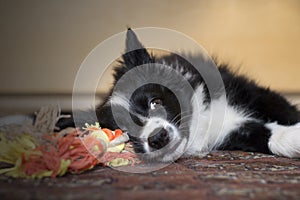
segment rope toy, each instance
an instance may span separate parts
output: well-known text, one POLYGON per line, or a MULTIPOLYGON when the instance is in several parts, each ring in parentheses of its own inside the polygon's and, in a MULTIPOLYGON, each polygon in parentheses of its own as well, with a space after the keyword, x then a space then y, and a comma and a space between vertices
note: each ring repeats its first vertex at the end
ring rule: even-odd
POLYGON ((99 164, 105 166, 115 167, 127 165, 135 165, 136 156, 133 152, 124 151, 125 145, 129 138, 127 134, 118 129, 114 131, 100 127, 100 124, 96 122, 95 125, 86 124, 83 129, 76 128, 68 128, 57 132, 53 131, 45 133, 40 130, 46 131, 54 130, 53 116, 60 117, 60 114, 55 115, 55 108, 50 108, 51 112, 47 109, 43 108, 36 114, 37 118, 34 125, 29 124, 21 126, 12 125, 9 128, 1 129, 0 136, 0 162, 6 164, 6 167, 0 169, 0 173, 10 177, 19 178, 30 178, 57 177, 68 173, 78 174, 90 169, 99 164), (50 120, 48 120, 48 126, 43 125, 42 128, 36 128, 42 125, 38 122, 46 123, 39 118, 48 118, 51 114, 50 120), (45 111, 44 115, 40 113, 45 111))

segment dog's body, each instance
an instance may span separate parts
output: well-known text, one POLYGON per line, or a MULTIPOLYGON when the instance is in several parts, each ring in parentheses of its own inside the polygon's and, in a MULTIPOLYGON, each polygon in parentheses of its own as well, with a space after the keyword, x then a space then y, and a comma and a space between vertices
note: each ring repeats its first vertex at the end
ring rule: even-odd
POLYGON ((124 86, 133 87, 140 86, 132 89, 133 93, 129 95, 127 90, 112 90, 106 101, 97 108, 97 116, 102 126, 113 129, 120 128, 127 132, 133 142, 135 151, 141 154, 144 159, 156 160, 165 162, 172 161, 182 155, 199 156, 212 150, 240 150, 275 154, 290 157, 300 157, 300 115, 298 110, 280 95, 265 88, 257 86, 255 82, 251 81, 244 77, 230 72, 224 64, 218 66, 226 91, 226 99, 221 96, 211 97, 207 85, 198 71, 187 61, 177 55, 169 55, 157 58, 149 54, 143 47, 133 32, 129 29, 127 35, 127 51, 132 49, 132 45, 140 49, 123 55, 123 60, 115 70, 115 85, 120 82, 124 86), (174 71, 183 77, 191 86, 194 92, 185 91, 181 89, 181 81, 172 79, 171 75, 174 71), (133 78, 130 83, 124 82, 123 77, 132 70, 137 70, 137 77, 133 78), (152 83, 148 75, 166 77, 162 84, 152 83), (125 112, 129 113, 130 118, 124 116, 125 112), (178 99, 181 95, 185 100, 178 99), (139 67, 144 64, 148 65, 139 67))

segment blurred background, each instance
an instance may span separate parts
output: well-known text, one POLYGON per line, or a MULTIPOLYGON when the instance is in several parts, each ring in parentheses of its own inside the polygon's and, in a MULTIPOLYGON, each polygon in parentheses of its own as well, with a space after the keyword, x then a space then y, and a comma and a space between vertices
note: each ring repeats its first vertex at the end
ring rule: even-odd
MULTIPOLYGON (((112 0, 108 1, 82 0, 0 0, 0 53, 1 57, 0 90, 0 115, 31 112, 43 105, 52 104, 58 104, 64 109, 71 109, 72 88, 77 71, 85 58, 93 48, 106 39, 115 34, 123 31, 129 26, 136 28, 153 26, 174 29, 191 37, 204 47, 211 55, 216 55, 220 59, 232 64, 233 69, 239 69, 239 73, 244 73, 256 80, 263 86, 269 86, 285 95, 295 103, 300 103, 300 5, 300 0, 223 0, 162 0, 158 1, 142 0, 112 0)), ((107 80, 102 81, 98 94, 103 94, 107 92, 110 86, 110 72, 107 80)), ((91 107, 82 93, 82 108, 91 107)))

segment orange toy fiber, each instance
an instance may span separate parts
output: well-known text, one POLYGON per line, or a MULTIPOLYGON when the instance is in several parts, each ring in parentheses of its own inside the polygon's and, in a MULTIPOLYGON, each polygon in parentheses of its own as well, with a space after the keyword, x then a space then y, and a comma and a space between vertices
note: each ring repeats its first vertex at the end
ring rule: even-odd
POLYGON ((0 147, 1 145, 0 161, 12 165, 11 167, 0 169, 0 174, 4 174, 13 177, 36 178, 61 176, 68 172, 77 174, 89 169, 100 163, 103 165, 112 165, 110 162, 122 159, 122 162, 117 162, 119 166, 122 165, 133 164, 134 154, 129 152, 125 153, 120 153, 124 149, 125 143, 118 144, 119 148, 113 147, 114 152, 110 152, 110 142, 123 135, 123 132, 119 129, 112 131, 108 129, 102 129, 97 122, 96 125, 91 126, 89 125, 82 131, 75 129, 68 133, 62 131, 59 133, 45 134, 42 143, 37 142, 37 139, 28 134, 22 134, 12 139, 8 138, 6 134, 0 132, 0 147))

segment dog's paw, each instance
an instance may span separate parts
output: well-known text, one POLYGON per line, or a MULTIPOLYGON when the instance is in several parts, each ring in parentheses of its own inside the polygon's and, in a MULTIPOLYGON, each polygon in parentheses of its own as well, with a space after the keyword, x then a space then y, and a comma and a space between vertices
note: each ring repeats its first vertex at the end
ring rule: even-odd
POLYGON ((268 143, 268 146, 271 152, 277 155, 292 158, 300 158, 300 123, 297 124, 292 126, 285 126, 279 125, 276 123, 271 123, 266 125, 271 131, 272 133, 268 143))

